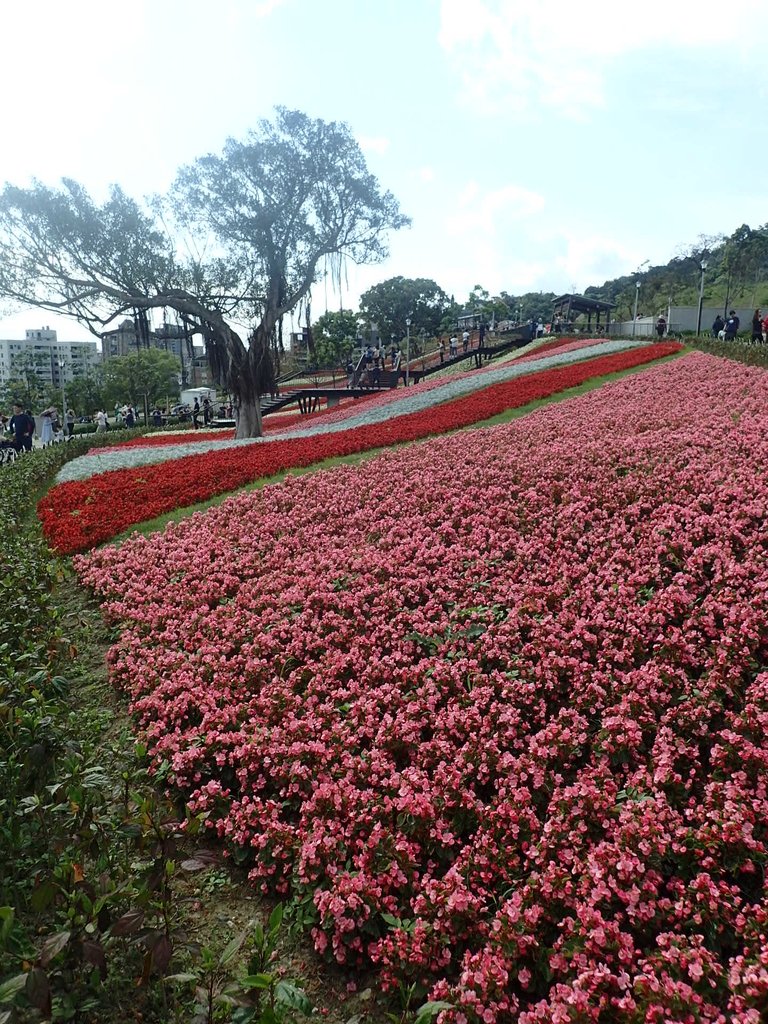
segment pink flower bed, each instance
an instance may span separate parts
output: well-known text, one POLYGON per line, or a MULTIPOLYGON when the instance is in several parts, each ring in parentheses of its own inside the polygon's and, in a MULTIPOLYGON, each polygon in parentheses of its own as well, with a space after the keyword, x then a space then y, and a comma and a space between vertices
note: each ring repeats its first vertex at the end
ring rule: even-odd
POLYGON ((376 963, 386 986, 401 982, 456 1006, 444 1019, 469 1022, 760 1022, 768 1006, 768 670, 768 374, 696 354, 506 425, 450 437, 244 495, 155 535, 74 559, 81 579, 101 596, 107 617, 124 629, 110 657, 113 680, 126 691, 157 762, 168 761, 173 781, 264 890, 291 895, 314 920, 314 944, 343 964, 376 963))

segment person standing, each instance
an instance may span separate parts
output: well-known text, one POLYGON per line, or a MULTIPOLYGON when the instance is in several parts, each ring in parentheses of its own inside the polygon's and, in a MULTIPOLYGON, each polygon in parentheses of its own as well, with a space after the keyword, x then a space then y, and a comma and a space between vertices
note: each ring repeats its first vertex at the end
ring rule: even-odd
POLYGON ((440 364, 444 364, 445 352, 445 342, 441 336, 438 343, 438 348, 440 364))
POLYGON ((451 358, 455 357, 458 353, 458 338, 454 335, 452 335, 449 340, 449 350, 451 358))
POLYGON ((763 340, 763 334, 762 315, 759 308, 754 310, 752 321, 752 326, 751 341, 754 343, 762 344, 763 340))
POLYGON ((713 338, 718 339, 723 331, 725 326, 725 322, 722 317, 718 314, 715 319, 712 325, 712 334, 713 338))
POLYGON ((656 332, 659 338, 662 339, 665 333, 667 325, 665 318, 662 313, 658 318, 656 322, 656 332))
POLYGON ((13 443, 17 452, 32 450, 32 441, 35 429, 35 423, 33 417, 25 412, 20 402, 13 402, 13 414, 7 427, 14 434, 13 443))
POLYGON ((41 434, 41 442, 43 447, 46 447, 52 443, 53 437, 53 414, 54 410, 51 408, 46 408, 41 414, 42 423, 41 434))
POLYGON ((469 331, 465 329, 462 334, 462 343, 463 353, 468 352, 470 336, 469 331))
POLYGON ((96 414, 96 433, 106 432, 107 428, 107 417, 106 413, 103 409, 99 409, 96 414))
POLYGON ((207 427, 209 425, 212 417, 212 409, 210 400, 208 396, 206 396, 203 401, 203 415, 204 423, 207 427))
POLYGON ((724 337, 726 341, 734 341, 737 336, 740 323, 740 319, 734 310, 730 310, 728 317, 726 321, 724 330, 725 332, 724 337))
POLYGON ((194 429, 200 429, 200 420, 201 410, 199 400, 195 397, 192 413, 192 417, 193 425, 194 429))
POLYGON ((73 409, 69 408, 66 413, 65 419, 66 421, 66 429, 67 437, 69 438, 73 437, 76 419, 75 414, 73 409))

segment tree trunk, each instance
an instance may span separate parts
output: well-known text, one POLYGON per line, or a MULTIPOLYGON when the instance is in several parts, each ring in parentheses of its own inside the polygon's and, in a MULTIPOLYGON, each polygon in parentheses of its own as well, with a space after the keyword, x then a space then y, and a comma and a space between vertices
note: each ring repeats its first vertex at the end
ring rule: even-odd
POLYGON ((250 400, 242 399, 236 410, 236 439, 259 437, 262 433, 262 421, 259 397, 250 400))

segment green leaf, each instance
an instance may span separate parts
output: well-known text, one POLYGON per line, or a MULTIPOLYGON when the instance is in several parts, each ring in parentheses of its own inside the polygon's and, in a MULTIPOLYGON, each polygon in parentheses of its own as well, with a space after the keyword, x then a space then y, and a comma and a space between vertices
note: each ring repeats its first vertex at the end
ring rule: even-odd
POLYGON ((13 1002, 15 996, 25 988, 27 980, 27 973, 25 972, 9 979, 0 986, 0 1004, 7 1004, 13 1002))
POLYGON ((258 989, 262 990, 270 988, 275 980, 275 975, 260 973, 259 974, 249 975, 242 979, 242 987, 246 989, 258 989))
POLYGON ((284 981, 279 981, 276 986, 275 991, 275 1001, 281 1005, 288 1008, 297 1010, 307 1015, 312 1014, 314 1007, 304 991, 294 984, 284 981))
POLYGON ((237 935, 226 945, 219 958, 219 966, 223 967, 228 965, 243 945, 250 931, 250 926, 237 935))
POLYGON ((443 1001, 434 1001, 425 1003, 418 1008, 414 1024, 427 1024, 435 1018, 441 1011, 453 1009, 453 1004, 443 1001))
POLYGON ((71 936, 71 931, 64 931, 49 937, 43 944, 40 957, 40 962, 44 968, 65 948, 69 941, 71 936))
POLYGON ((268 923, 268 928, 271 933, 277 933, 281 926, 283 918, 284 910, 282 903, 278 903, 273 910, 270 915, 268 923))

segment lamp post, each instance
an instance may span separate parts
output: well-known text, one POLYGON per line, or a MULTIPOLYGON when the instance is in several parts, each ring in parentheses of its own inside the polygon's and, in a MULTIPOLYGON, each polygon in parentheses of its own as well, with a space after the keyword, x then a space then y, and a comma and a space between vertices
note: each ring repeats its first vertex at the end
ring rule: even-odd
POLYGON ((637 280, 635 285, 636 289, 633 318, 633 329, 632 334, 634 338, 636 334, 637 319, 638 309, 638 305, 640 286, 640 282, 637 280))
POLYGON ((700 281, 700 286, 697 321, 697 328, 696 333, 698 337, 701 332, 701 325, 703 306, 704 277, 708 264, 707 260, 701 260, 700 265, 701 274, 700 281))
POLYGON ((66 420, 67 406, 65 390, 65 381, 64 376, 65 360, 59 356, 57 360, 59 371, 59 375, 62 397, 62 424, 66 424, 66 420))
POLYGON ((410 317, 405 320, 407 330, 406 347, 406 369, 405 386, 408 387, 410 382, 410 329, 412 321, 410 317))

